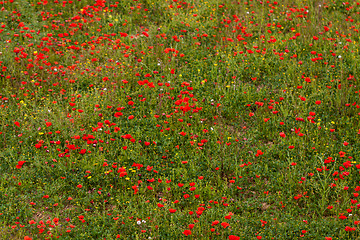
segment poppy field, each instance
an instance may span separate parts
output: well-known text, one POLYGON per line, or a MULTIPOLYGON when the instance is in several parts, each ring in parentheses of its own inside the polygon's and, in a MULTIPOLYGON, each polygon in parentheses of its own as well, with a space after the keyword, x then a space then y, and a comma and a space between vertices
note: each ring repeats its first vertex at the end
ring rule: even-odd
POLYGON ((360 1, 285 0, 281 1, 249 0, 98 0, 0 0, 0 239, 246 239, 360 239, 360 89, 358 85, 360 70, 360 1))

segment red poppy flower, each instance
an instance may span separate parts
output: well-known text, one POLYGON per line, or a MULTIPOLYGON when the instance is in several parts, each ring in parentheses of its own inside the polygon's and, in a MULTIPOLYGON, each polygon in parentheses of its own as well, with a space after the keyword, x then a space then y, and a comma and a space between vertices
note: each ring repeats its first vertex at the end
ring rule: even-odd
POLYGON ((59 218, 54 218, 53 221, 56 225, 58 224, 59 220, 59 218))
POLYGON ((339 219, 343 220, 347 218, 348 217, 341 215, 343 216, 339 216, 339 219))
POLYGON ((18 161, 18 164, 16 166, 17 169, 20 169, 26 161, 18 161))
POLYGON ((191 231, 190 230, 186 230, 182 233, 185 235, 187 235, 185 236, 191 235, 191 231))
POLYGON ((257 150, 257 152, 255 156, 258 157, 259 155, 263 155, 264 154, 261 150, 257 150))
POLYGON ((230 224, 226 222, 222 222, 221 225, 224 229, 225 228, 229 226, 230 224))
POLYGON ((169 209, 170 214, 171 213, 174 213, 178 210, 174 209, 169 209))
POLYGON ((220 221, 216 220, 212 222, 212 226, 219 224, 219 222, 220 221))
POLYGON ((234 235, 230 235, 229 238, 229 240, 240 240, 240 237, 234 235))

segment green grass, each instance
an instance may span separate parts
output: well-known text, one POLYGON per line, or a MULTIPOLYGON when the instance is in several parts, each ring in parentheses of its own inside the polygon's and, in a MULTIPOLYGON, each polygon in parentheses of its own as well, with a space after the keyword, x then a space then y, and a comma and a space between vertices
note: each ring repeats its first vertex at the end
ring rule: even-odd
POLYGON ((48 1, 16 0, 0 2, 0 239, 280 239, 359 239, 359 235, 360 147, 359 37, 360 1, 277 1, 154 1, 48 1))

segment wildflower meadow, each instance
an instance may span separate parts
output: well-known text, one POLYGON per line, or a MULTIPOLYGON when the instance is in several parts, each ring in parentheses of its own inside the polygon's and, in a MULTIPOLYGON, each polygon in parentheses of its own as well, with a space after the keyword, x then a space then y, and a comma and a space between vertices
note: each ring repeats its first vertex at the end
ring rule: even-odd
POLYGON ((192 239, 236 240, 241 239, 326 239, 360 239, 360 54, 360 0, 318 0, 185 0, 0 0, 0 239, 163 239, 167 240, 192 239))

